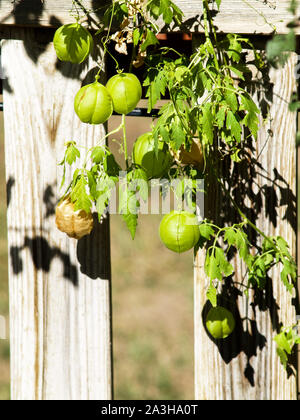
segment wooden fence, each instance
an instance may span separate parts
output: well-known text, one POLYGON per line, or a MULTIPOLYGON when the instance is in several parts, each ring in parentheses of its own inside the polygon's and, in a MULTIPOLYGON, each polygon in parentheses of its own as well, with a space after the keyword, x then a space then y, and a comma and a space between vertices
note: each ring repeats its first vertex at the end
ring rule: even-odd
MULTIPOLYGON (((7 217, 8 222, 10 323, 11 363, 11 399, 112 399, 112 388, 109 220, 98 226, 91 235, 78 241, 71 240, 57 230, 54 223, 54 211, 58 195, 57 182, 61 175, 57 166, 66 140, 75 136, 81 144, 88 147, 104 132, 104 126, 90 127, 80 123, 73 111, 73 98, 81 83, 88 67, 62 63, 58 65, 51 41, 54 27, 70 21, 71 0, 18 1, 0 0, 0 21, 4 103, 6 174, 8 201, 7 217)), ((296 377, 288 376, 279 363, 272 338, 280 320, 292 324, 297 316, 279 281, 279 273, 276 268, 272 271, 268 290, 265 295, 242 297, 238 289, 223 288, 224 295, 234 297, 237 332, 226 346, 217 346, 207 335, 203 327, 203 310, 206 300, 205 289, 206 281, 203 266, 203 254, 200 250, 195 260, 195 399, 297 399, 296 377)), ((251 177, 240 185, 251 190, 253 199, 261 200, 262 204, 255 214, 255 224, 269 235, 282 235, 290 243, 292 255, 296 254, 296 114, 289 112, 287 104, 296 87, 294 67, 297 58, 293 54, 284 69, 272 70, 269 75, 273 98, 268 118, 260 132, 254 155, 255 160, 251 177)), ((282 33, 289 18, 286 8, 289 1, 223 0, 221 10, 215 20, 220 31, 252 34, 261 41, 276 28, 282 33)), ((188 18, 201 17, 201 8, 196 0, 177 0, 188 18)), ((213 200, 206 202, 206 213, 217 215, 221 204, 216 190, 213 200)), ((240 279, 243 275, 243 267, 235 260, 235 275, 240 279)), ((197 18, 192 31, 202 32, 197 18)), ((255 205, 245 190, 245 197, 250 207, 255 205)), ((81 1, 87 7, 95 6, 95 1, 81 1)), ((250 174, 241 171, 237 183, 250 174)), ((93 66, 92 57, 87 66, 93 66)))

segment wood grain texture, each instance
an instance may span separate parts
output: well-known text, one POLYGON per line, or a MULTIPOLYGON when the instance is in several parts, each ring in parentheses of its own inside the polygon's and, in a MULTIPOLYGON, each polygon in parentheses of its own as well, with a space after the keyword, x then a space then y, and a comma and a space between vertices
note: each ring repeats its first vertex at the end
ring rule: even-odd
MULTIPOLYGON (((220 12, 216 17, 215 21, 220 31, 225 32, 268 34, 273 32, 275 26, 278 32, 286 32, 286 23, 291 19, 287 9, 290 0, 222 0, 220 12)), ((35 26, 39 25, 46 26, 56 26, 74 21, 69 12, 72 7, 72 1, 56 0, 30 0, 13 2, 10 0, 2 0, 0 3, 0 24, 5 25, 35 26)), ((193 19, 201 16, 202 10, 202 2, 198 0, 175 0, 175 2, 183 11, 185 15, 185 20, 193 19)), ((81 3, 88 9, 98 10, 93 16, 99 19, 110 0, 82 0, 81 3)), ((192 30, 202 32, 202 27, 196 21, 192 30)))
MULTIPOLYGON (((195 399, 214 400, 296 400, 296 379, 294 375, 288 376, 282 367, 276 354, 276 345, 273 339, 281 324, 294 325, 296 317, 295 309, 292 305, 291 298, 280 281, 280 267, 276 266, 269 274, 265 293, 251 292, 248 300, 243 294, 243 289, 240 285, 245 279, 245 269, 238 258, 233 258, 234 272, 234 285, 224 285, 222 292, 224 303, 235 302, 230 308, 234 313, 237 323, 235 331, 232 336, 220 343, 213 342, 207 334, 204 327, 207 280, 204 270, 204 252, 200 250, 195 261, 195 399)), ((256 226, 268 235, 280 235, 287 240, 293 257, 296 253, 296 150, 295 145, 296 123, 296 114, 288 111, 288 104, 292 93, 296 87, 294 68, 297 58, 294 54, 282 70, 271 70, 269 83, 265 86, 270 106, 270 113, 267 122, 261 127, 258 140, 254 146, 252 163, 245 163, 244 168, 249 175, 242 174, 239 178, 235 173, 232 183, 238 178, 236 193, 245 198, 244 202, 248 217, 255 221, 256 226)), ((218 221, 224 205, 217 191, 206 201, 206 215, 218 221)), ((261 239, 257 238, 258 246, 261 239)))
POLYGON ((58 399, 73 400, 110 399, 112 395, 110 302, 110 250, 108 221, 97 225, 90 236, 86 236, 79 241, 69 238, 55 227, 54 209, 59 197, 58 187, 62 174, 62 168, 57 165, 63 156, 65 141, 75 140, 83 147, 90 147, 105 134, 104 126, 93 126, 82 124, 73 110, 74 97, 79 88, 86 71, 85 67, 68 64, 60 65, 58 69, 52 44, 39 44, 39 31, 14 29, 14 34, 19 40, 6 40, 2 42, 2 64, 5 70, 4 91, 4 105, 6 172, 8 196, 9 293, 10 303, 11 397, 15 400, 49 400, 58 399))

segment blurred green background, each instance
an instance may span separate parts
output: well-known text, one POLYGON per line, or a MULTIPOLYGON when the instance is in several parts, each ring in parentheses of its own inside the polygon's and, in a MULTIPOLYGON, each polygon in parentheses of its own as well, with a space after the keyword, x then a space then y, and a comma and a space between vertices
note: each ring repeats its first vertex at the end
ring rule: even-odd
MULTIPOLYGON (((140 217, 136 238, 133 242, 125 224, 119 215, 111 215, 112 288, 113 312, 114 378, 115 399, 193 399, 193 264, 192 251, 181 255, 174 254, 161 244, 158 235, 158 228, 161 216, 155 215, 145 215, 140 217)), ((8 293, 5 173, 3 138, 3 116, 0 112, 0 287, 0 315, 8 317, 8 293)), ((9 399, 9 340, 0 340, 0 400, 9 399)), ((150 119, 129 117, 127 125, 130 149, 135 138, 150 127, 150 119)), ((110 121, 109 131, 119 123, 119 117, 113 117, 110 121)), ((118 149, 118 137, 109 140, 112 148, 118 149)))

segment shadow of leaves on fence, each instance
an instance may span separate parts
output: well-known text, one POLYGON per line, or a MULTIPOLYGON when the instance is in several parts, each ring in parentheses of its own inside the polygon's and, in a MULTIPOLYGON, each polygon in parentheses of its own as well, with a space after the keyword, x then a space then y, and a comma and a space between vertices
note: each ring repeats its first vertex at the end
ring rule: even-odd
MULTIPOLYGON (((265 140, 265 144, 260 144, 261 150, 258 150, 257 142, 246 136, 240 154, 241 162, 233 163, 229 156, 223 157, 216 161, 219 173, 225 181, 226 188, 232 192, 232 196, 235 202, 249 220, 255 225, 262 223, 264 218, 268 227, 267 235, 271 235, 279 228, 279 224, 282 220, 296 232, 297 225, 296 208, 296 197, 288 182, 280 172, 278 167, 264 167, 262 156, 272 152, 270 148, 273 140, 273 134, 270 129, 265 140)), ((253 388, 255 384, 255 372, 251 359, 257 355, 267 345, 267 339, 260 330, 263 314, 267 311, 274 333, 279 333, 282 323, 280 319, 280 307, 274 296, 272 270, 266 278, 266 284, 263 290, 255 287, 249 292, 248 313, 246 318, 242 318, 239 309, 240 303, 246 299, 240 284, 244 280, 236 278, 236 273, 226 279, 223 283, 218 304, 228 308, 233 314, 236 321, 236 327, 231 336, 224 340, 215 340, 209 335, 210 339, 214 341, 223 360, 227 364, 242 353, 246 355, 246 364, 244 368, 244 376, 253 388)), ((208 196, 205 204, 207 217, 219 226, 230 226, 243 220, 226 193, 216 184, 213 173, 209 175, 208 183, 210 183, 208 196)), ((274 86, 269 77, 269 70, 267 67, 259 79, 249 79, 247 85, 252 95, 256 95, 259 106, 267 117, 274 98, 273 90, 274 86)), ((261 239, 259 233, 247 224, 245 230, 256 251, 260 252, 261 239)), ((233 247, 226 251, 236 267, 240 267, 246 278, 246 269, 240 261, 233 247)), ((204 328, 207 312, 211 306, 207 301, 202 313, 204 328)), ((291 357, 291 365, 287 373, 291 375, 294 361, 291 357)))
MULTIPOLYGON (((242 163, 234 164, 226 157, 222 162, 222 173, 233 193, 234 200, 243 210, 246 216, 255 224, 262 213, 275 229, 278 224, 278 212, 280 207, 287 205, 283 219, 296 230, 296 198, 288 183, 275 167, 272 173, 268 173, 259 160, 253 157, 255 153, 255 146, 248 138, 241 153, 242 163)), ((231 277, 225 280, 221 292, 220 303, 232 311, 236 320, 236 328, 233 334, 224 341, 214 341, 224 362, 228 364, 241 353, 245 353, 247 361, 244 370, 244 375, 251 386, 255 386, 255 372, 250 359, 266 346, 266 337, 258 330, 257 311, 268 312, 274 331, 278 332, 281 325, 279 317, 280 308, 274 297, 272 279, 267 277, 265 290, 254 289, 254 294, 250 306, 254 315, 245 319, 241 318, 238 303, 242 293, 231 277), (232 306, 227 306, 230 300, 232 306)), ((53 258, 58 258, 62 261, 64 269, 64 277, 71 281, 74 285, 78 285, 78 271, 76 266, 72 264, 69 255, 50 245, 43 236, 39 235, 33 238, 25 236, 22 246, 12 246, 10 250, 13 272, 18 275, 23 269, 22 250, 29 249, 35 268, 49 273, 53 258)), ((93 279, 102 278, 110 278, 110 268, 103 263, 99 263, 99 259, 108 260, 109 255, 98 254, 102 236, 108 239, 108 223, 99 226, 90 235, 79 240, 77 246, 77 256, 82 273, 93 279)), ((219 225, 235 223, 241 218, 224 195, 212 185, 212 200, 209 204, 209 217, 219 225)), ((247 87, 252 94, 256 94, 264 118, 268 115, 268 109, 273 100, 273 86, 266 70, 260 80, 246 79, 247 87)), ((30 59, 36 62, 45 51, 53 37, 54 29, 43 30, 43 39, 36 36, 41 33, 39 29, 32 29, 24 41, 25 48, 30 59)), ((13 12, 16 24, 24 24, 24 16, 29 24, 38 25, 46 4, 41 0, 30 2, 30 11, 25 0, 16 2, 13 12)), ((79 78, 83 70, 87 69, 86 64, 76 65, 69 63, 62 63, 57 60, 56 67, 65 77, 79 78)), ((53 216, 55 204, 51 187, 44 192, 43 200, 46 207, 46 218, 53 216)), ((247 231, 252 243, 258 243, 257 232, 248 226, 247 231)), ((198 22, 200 30, 201 20, 197 15, 194 19, 185 22, 185 29, 198 22)), ((11 197, 10 191, 15 182, 12 176, 7 185, 9 206, 11 197)), ((101 15, 98 2, 93 0, 92 5, 96 15, 101 15)), ((57 27, 62 23, 53 15, 49 21, 57 27)), ((208 302, 203 309, 203 322, 209 307, 208 302)), ((7 91, 11 88, 7 79, 4 86, 7 91)), ((235 258, 234 252, 231 257, 235 258)), ((89 76, 93 74, 93 69, 89 76)))
POLYGON ((110 239, 109 220, 108 218, 99 223, 97 214, 93 214, 94 222, 94 227, 90 235, 85 236, 78 241, 77 246, 77 258, 80 265, 80 271, 92 279, 111 279, 110 252, 110 239))
MULTIPOLYGON (((13 273, 17 275, 23 271, 24 267, 22 252, 27 249, 30 253, 35 269, 49 273, 51 268, 52 261, 56 258, 60 260, 63 266, 63 277, 72 282, 74 286, 78 286, 79 282, 79 271, 89 278, 94 280, 99 279, 110 280, 111 276, 110 255, 110 242, 109 221, 108 217, 100 223, 98 222, 97 215, 94 213, 94 227, 91 234, 84 237, 77 241, 76 254, 79 266, 71 261, 70 255, 66 252, 61 251, 57 246, 51 246, 43 233, 43 228, 39 229, 40 233, 31 237, 28 232, 24 237, 23 244, 18 246, 12 245, 9 250, 13 273)), ((51 235, 54 239, 58 231, 54 221, 55 208, 57 203, 52 185, 47 185, 43 194, 43 201, 45 208, 43 220, 51 218, 51 235)), ((8 182, 10 191, 14 184, 12 176, 8 182)), ((33 225, 32 232, 36 229, 33 225)))
POLYGON ((58 258, 61 260, 63 267, 63 277, 71 281, 74 286, 78 286, 78 273, 76 265, 72 264, 69 255, 56 247, 51 247, 46 239, 42 236, 38 236, 32 238, 25 236, 23 246, 10 246, 10 256, 13 272, 15 275, 20 274, 23 270, 23 259, 21 253, 24 249, 29 249, 35 269, 49 273, 51 264, 54 258, 58 258))

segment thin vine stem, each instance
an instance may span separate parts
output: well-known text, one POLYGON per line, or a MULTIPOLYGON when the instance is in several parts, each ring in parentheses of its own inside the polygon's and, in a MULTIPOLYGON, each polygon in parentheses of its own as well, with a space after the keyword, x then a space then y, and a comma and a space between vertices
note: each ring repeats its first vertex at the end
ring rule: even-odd
POLYGON ((270 244, 275 251, 281 253, 279 254, 283 255, 282 253, 274 243, 270 237, 269 237, 260 229, 245 215, 226 188, 223 182, 217 174, 215 173, 216 178, 225 193, 230 200, 233 205, 238 212, 242 219, 260 235, 270 244))
POLYGON ((271 27, 274 32, 276 33, 277 31, 276 26, 272 23, 267 20, 266 16, 251 4, 246 0, 242 0, 247 6, 253 10, 264 20, 265 24, 266 24, 271 27))
POLYGON ((105 59, 106 54, 108 53, 115 62, 116 64, 116 68, 117 72, 119 68, 119 64, 118 62, 115 58, 110 52, 106 46, 110 39, 111 38, 109 38, 112 25, 114 9, 115 8, 115 4, 113 1, 112 8, 112 12, 108 29, 105 39, 102 43, 104 52, 103 51, 102 63, 98 71, 97 76, 99 75, 103 68, 104 67, 105 59))
POLYGON ((73 0, 73 2, 77 4, 82 10, 90 21, 94 23, 94 24, 97 28, 102 30, 102 26, 94 19, 86 8, 81 2, 80 0, 73 0))

